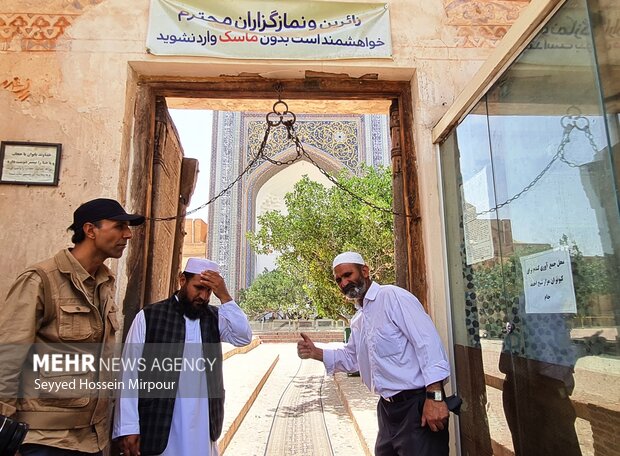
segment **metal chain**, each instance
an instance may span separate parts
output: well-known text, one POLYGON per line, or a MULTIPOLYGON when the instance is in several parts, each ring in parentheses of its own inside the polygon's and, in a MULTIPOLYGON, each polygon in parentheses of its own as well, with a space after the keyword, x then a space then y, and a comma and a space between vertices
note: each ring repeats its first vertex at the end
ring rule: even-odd
POLYGON ((355 193, 342 184, 319 165, 303 147, 302 143, 299 139, 294 128, 293 124, 287 125, 286 126, 289 133, 289 138, 293 140, 295 144, 298 156, 301 154, 312 164, 331 182, 336 186, 363 204, 368 206, 375 210, 397 216, 413 217, 411 215, 399 213, 394 211, 393 210, 378 206, 355 193))
POLYGON ((539 174, 528 184, 520 191, 505 201, 487 210, 475 214, 476 217, 496 212, 500 209, 508 205, 519 198, 539 182, 557 160, 561 161, 571 167, 576 168, 582 166, 565 158, 565 147, 570 141, 571 132, 575 129, 583 131, 588 140, 594 152, 598 152, 598 147, 595 142, 593 134, 591 133, 589 120, 580 114, 576 115, 566 115, 561 118, 561 124, 563 127, 563 134, 562 139, 555 154, 552 158, 539 174))
POLYGON ((206 202, 196 208, 186 212, 180 216, 158 217, 149 219, 155 221, 169 221, 192 214, 208 206, 217 200, 230 190, 241 180, 258 161, 263 155, 264 148, 272 126, 268 124, 262 141, 256 156, 250 160, 245 168, 238 176, 216 195, 206 202))
POLYGON ((190 215, 208 206, 220 198, 234 187, 251 169, 261 159, 276 166, 290 165, 304 157, 312 164, 331 182, 336 186, 360 202, 376 210, 396 216, 412 217, 412 215, 399 213, 389 209, 378 206, 353 192, 341 183, 320 166, 304 148, 302 143, 298 137, 294 125, 296 121, 296 117, 294 113, 288 110, 288 106, 285 102, 281 100, 281 86, 276 86, 276 90, 278 94, 278 100, 274 103, 272 111, 266 115, 266 122, 267 126, 261 143, 255 156, 250 160, 245 168, 238 176, 216 195, 206 202, 195 208, 179 216, 159 217, 149 218, 149 220, 158 221, 169 221, 190 215), (272 127, 276 127, 280 125, 285 126, 287 134, 287 139, 294 142, 296 154, 291 159, 284 161, 274 159, 265 155, 265 149, 272 127), (277 108, 281 106, 280 110, 277 108))

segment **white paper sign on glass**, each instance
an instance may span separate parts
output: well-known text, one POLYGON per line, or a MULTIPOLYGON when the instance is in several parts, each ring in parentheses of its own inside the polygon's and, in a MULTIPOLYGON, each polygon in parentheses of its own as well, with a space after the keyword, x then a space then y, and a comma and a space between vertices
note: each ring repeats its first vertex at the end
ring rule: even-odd
POLYGON ((570 255, 567 249, 554 249, 522 257, 520 259, 522 270, 525 299, 525 313, 576 313, 577 309, 571 268, 570 255))
POLYGON ((463 205, 463 214, 464 236, 467 264, 471 265, 494 258, 495 252, 493 241, 492 224, 492 215, 477 216, 478 212, 483 212, 489 210, 490 206, 490 200, 488 180, 489 180, 489 170, 487 165, 475 175, 466 181, 461 187, 461 193, 463 205))

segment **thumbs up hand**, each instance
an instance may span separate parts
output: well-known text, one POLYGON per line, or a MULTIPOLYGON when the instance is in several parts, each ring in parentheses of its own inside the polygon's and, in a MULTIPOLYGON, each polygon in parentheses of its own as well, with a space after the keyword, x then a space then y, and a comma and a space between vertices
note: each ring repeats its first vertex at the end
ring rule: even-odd
POLYGON ((304 333, 300 333, 302 340, 298 341, 297 345, 297 349, 298 355, 301 359, 306 359, 310 358, 322 361, 323 357, 323 350, 316 347, 312 340, 304 333))

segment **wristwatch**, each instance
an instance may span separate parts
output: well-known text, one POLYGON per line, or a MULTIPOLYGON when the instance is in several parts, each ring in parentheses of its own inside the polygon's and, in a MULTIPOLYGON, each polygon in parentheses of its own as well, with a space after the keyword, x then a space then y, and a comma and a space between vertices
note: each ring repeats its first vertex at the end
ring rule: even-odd
POLYGON ((431 399, 438 402, 443 401, 444 397, 443 393, 440 389, 435 391, 426 391, 426 397, 427 399, 431 399))

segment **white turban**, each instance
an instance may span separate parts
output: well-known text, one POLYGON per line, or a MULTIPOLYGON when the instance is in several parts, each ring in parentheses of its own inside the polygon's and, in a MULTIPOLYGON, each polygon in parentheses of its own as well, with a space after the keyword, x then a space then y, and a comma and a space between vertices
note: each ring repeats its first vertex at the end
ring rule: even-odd
POLYGON ((220 268, 218 264, 208 259, 202 258, 189 258, 185 267, 184 272, 199 274, 204 271, 208 270, 220 273, 220 268))
POLYGON ((345 252, 338 255, 334 258, 332 267, 333 269, 337 266, 341 264, 356 264, 365 265, 365 261, 359 253, 350 251, 349 252, 345 252))

